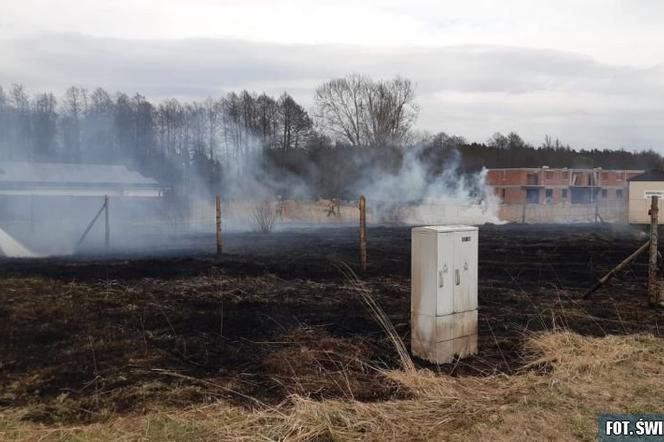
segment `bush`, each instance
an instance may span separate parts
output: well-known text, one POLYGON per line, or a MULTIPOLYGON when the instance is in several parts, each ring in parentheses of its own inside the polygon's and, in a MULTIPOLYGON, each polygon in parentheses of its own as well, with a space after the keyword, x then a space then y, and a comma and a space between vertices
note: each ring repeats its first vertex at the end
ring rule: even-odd
POLYGON ((257 227, 258 231, 265 233, 271 232, 277 217, 277 214, 273 202, 266 199, 254 207, 252 214, 255 223, 257 227))

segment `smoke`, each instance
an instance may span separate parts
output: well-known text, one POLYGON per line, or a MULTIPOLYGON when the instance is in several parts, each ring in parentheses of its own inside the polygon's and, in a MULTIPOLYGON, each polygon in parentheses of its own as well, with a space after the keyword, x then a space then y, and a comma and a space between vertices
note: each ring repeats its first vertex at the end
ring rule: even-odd
MULTIPOLYGON (((290 223, 320 225, 339 222, 357 223, 356 199, 363 193, 368 199, 369 221, 373 223, 413 224, 479 224, 487 222, 497 223, 497 200, 484 190, 486 171, 467 175, 461 171, 458 155, 445 163, 441 173, 433 173, 429 164, 422 160, 421 149, 416 147, 405 151, 401 163, 396 169, 387 170, 383 167, 362 167, 362 178, 348 184, 349 194, 356 197, 341 203, 340 217, 326 215, 329 209, 328 200, 320 200, 316 194, 317 167, 310 165, 307 180, 267 161, 261 151, 246 156, 242 162, 225 162, 229 168, 223 170, 224 183, 222 196, 224 231, 256 230, 260 228, 254 217, 255 209, 270 204, 276 212, 282 203, 287 205, 285 216, 275 217, 277 229, 290 223)), ((79 247, 78 242, 103 204, 103 196, 42 197, 15 197, 10 205, 4 196, 3 221, 0 237, 0 252, 7 257, 24 257, 106 252, 105 237, 105 214, 99 217, 79 247)), ((194 174, 190 179, 200 181, 189 193, 161 198, 146 198, 111 196, 109 200, 110 252, 123 254, 183 250, 192 250, 190 240, 199 234, 210 235, 214 230, 215 216, 214 195, 203 185, 207 176, 194 174)), ((200 241, 200 250, 213 249, 214 240, 200 241)))
MULTIPOLYGON (((203 105, 195 103, 185 106, 169 101, 156 108, 139 96, 132 99, 120 94, 114 101, 101 90, 89 96, 94 102, 78 121, 81 125, 76 150, 81 156, 72 156, 65 142, 47 156, 35 157, 54 162, 79 162, 77 171, 85 171, 87 163, 135 166, 143 175, 159 179, 167 190, 164 198, 148 198, 115 194, 109 197, 110 252, 154 251, 166 248, 176 249, 192 235, 213 233, 215 228, 215 195, 222 195, 224 230, 255 230, 259 228, 253 216, 257 207, 273 207, 278 214, 276 226, 291 223, 327 224, 337 222, 357 222, 356 202, 360 195, 368 197, 369 221, 374 223, 437 224, 497 222, 497 200, 485 191, 485 172, 467 174, 462 171, 460 155, 452 149, 443 160, 428 155, 426 142, 405 148, 332 146, 323 139, 308 140, 305 136, 296 143, 281 143, 278 132, 266 135, 239 117, 238 109, 232 107, 215 117, 213 111, 245 101, 254 103, 270 101, 264 97, 243 96, 203 105)), ((32 195, 29 189, 20 195, 3 195, 0 210, 0 244, 5 255, 28 255, 31 250, 42 256, 106 252, 105 215, 93 223, 83 242, 83 235, 104 202, 104 190, 83 188, 70 195, 51 195, 41 190, 32 195)), ((72 127, 65 125, 48 133, 48 140, 60 139, 72 127)), ((73 118, 69 111, 56 118, 62 123, 73 118)), ((215 247, 213 241, 202 247, 215 247)))
MULTIPOLYGON (((194 235, 214 233, 215 217, 214 197, 217 190, 222 196, 224 230, 260 230, 254 215, 257 207, 273 207, 276 213, 276 228, 290 223, 320 225, 342 222, 357 223, 356 200, 362 194, 368 198, 369 222, 412 225, 423 224, 466 224, 499 223, 497 213, 499 201, 486 188, 486 169, 476 173, 464 173, 459 153, 451 148, 442 162, 428 155, 424 144, 412 146, 398 151, 394 161, 376 162, 360 148, 344 151, 351 153, 348 162, 352 167, 340 168, 339 182, 343 183, 344 195, 336 216, 329 216, 329 200, 343 195, 326 195, 321 201, 320 184, 326 163, 316 163, 307 155, 297 156, 300 173, 294 173, 282 162, 274 161, 275 152, 266 151, 258 140, 253 140, 250 148, 239 158, 220 157, 223 180, 217 188, 209 185, 209 175, 204 171, 189 168, 188 185, 162 198, 110 196, 109 217, 111 253, 124 253, 187 249, 186 241, 194 235)), ((79 241, 104 202, 104 195, 59 197, 37 196, 3 197, 2 226, 7 232, 0 230, 0 247, 5 256, 29 257, 33 250, 40 256, 106 252, 105 235, 105 214, 98 218, 79 247, 79 241)), ((209 239, 200 249, 213 248, 215 243, 209 239)), ((396 151, 385 148, 384 155, 396 151)), ((377 155, 383 155, 381 148, 376 148, 377 155)))
MULTIPOLYGON (((462 159, 457 149, 446 149, 444 157, 427 154, 428 144, 421 143, 396 150, 392 147, 375 148, 369 156, 361 147, 343 151, 332 158, 346 160, 350 166, 339 167, 337 193, 325 195, 325 201, 343 199, 351 208, 360 195, 365 195, 369 201, 370 221, 377 223, 404 224, 468 224, 501 223, 498 217, 499 199, 486 190, 486 169, 472 173, 462 171, 462 159), (386 161, 375 161, 381 157, 393 157, 386 161), (343 158, 344 153, 352 158, 343 158)), ((286 199, 302 206, 309 206, 302 212, 308 212, 309 218, 305 215, 295 221, 304 223, 354 222, 353 218, 324 216, 322 212, 329 211, 329 203, 323 201, 318 207, 319 214, 310 213, 317 208, 315 201, 320 199, 322 177, 330 177, 330 169, 336 166, 325 161, 313 161, 310 155, 299 156, 299 173, 292 172, 280 158, 281 152, 264 150, 259 139, 253 139, 244 150, 248 153, 231 161, 222 158, 223 191, 222 196, 226 206, 224 213, 225 227, 234 230, 255 230, 259 228, 252 215, 257 207, 265 207, 266 202, 271 202, 276 212, 280 203, 286 199)), ((205 195, 207 216, 211 221, 213 209, 213 195, 205 195)), ((281 219, 281 223, 293 221, 281 219)))
MULTIPOLYGON (((403 148, 386 147, 364 148, 330 148, 331 155, 322 159, 305 153, 294 157, 297 161, 297 171, 291 170, 282 151, 265 149, 260 139, 253 137, 246 137, 241 148, 231 150, 245 152, 239 156, 220 156, 223 181, 221 187, 224 230, 260 230, 260 224, 255 218, 256 209, 271 205, 277 213, 287 199, 290 207, 298 206, 297 210, 287 210, 286 217, 277 219, 277 228, 293 224, 324 224, 344 222, 354 223, 358 213, 354 207, 360 195, 365 195, 368 200, 370 222, 381 224, 468 224, 501 223, 498 216, 500 200, 491 192, 487 192, 486 169, 470 173, 463 171, 461 154, 454 148, 444 149, 444 155, 431 155, 431 145, 424 142, 403 148), (329 216, 331 199, 338 201, 344 216, 329 216), (320 195, 326 186, 322 182, 327 182, 328 194, 320 195)), ((213 230, 214 196, 208 191, 184 197, 198 200, 197 206, 190 218, 202 221, 196 230, 202 232, 213 230)), ((199 177, 199 181, 204 182, 205 177, 199 177)))
POLYGON ((478 173, 463 173, 461 166, 461 158, 459 152, 455 149, 450 150, 440 169, 440 165, 428 163, 432 158, 424 154, 424 144, 418 144, 405 151, 401 164, 393 173, 380 168, 373 168, 366 171, 366 178, 361 181, 357 187, 357 191, 364 194, 376 209, 375 218, 380 221, 410 224, 447 224, 464 223, 469 224, 500 223, 498 216, 499 200, 493 193, 487 192, 486 177, 488 171, 484 168, 478 173))
POLYGON ((271 161, 270 153, 262 145, 260 140, 255 137, 250 137, 250 149, 243 156, 234 158, 226 157, 222 159, 222 181, 223 196, 230 199, 241 199, 258 201, 285 198, 299 200, 311 198, 314 194, 312 183, 307 182, 303 177, 292 173, 286 167, 278 165, 271 161))

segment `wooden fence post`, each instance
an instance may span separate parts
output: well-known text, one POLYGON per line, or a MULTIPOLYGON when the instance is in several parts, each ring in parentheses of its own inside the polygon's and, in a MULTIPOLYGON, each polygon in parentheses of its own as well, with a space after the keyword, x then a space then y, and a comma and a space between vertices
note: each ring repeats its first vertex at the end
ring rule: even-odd
POLYGON ((521 223, 526 223, 526 218, 527 202, 528 201, 524 200, 522 206, 522 218, 521 223))
POLYGON ((522 223, 526 224, 526 215, 528 199, 527 189, 524 188, 523 191, 522 210, 521 224, 522 223))
POLYGON ((360 196, 359 204, 360 216, 360 230, 359 234, 360 240, 360 265, 362 272, 365 272, 367 268, 367 245, 366 222, 366 200, 364 196, 360 196))
POLYGON ((664 300, 661 295, 659 286, 657 262, 658 258, 658 214, 659 210, 658 205, 658 196, 652 196, 650 214, 651 218, 650 233, 649 273, 648 285, 649 303, 652 306, 660 305, 664 306, 664 300))
POLYGON ((222 223, 221 216, 221 199, 218 194, 216 197, 216 247, 217 255, 221 255, 223 251, 222 223))

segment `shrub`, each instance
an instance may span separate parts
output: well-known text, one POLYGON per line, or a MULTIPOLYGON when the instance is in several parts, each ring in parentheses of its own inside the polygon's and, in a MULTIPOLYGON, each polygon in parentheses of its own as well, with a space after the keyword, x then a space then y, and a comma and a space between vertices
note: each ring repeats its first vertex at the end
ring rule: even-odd
POLYGON ((277 214, 273 202, 267 199, 255 206, 252 212, 253 219, 257 227, 258 231, 265 233, 271 232, 277 217, 277 214))

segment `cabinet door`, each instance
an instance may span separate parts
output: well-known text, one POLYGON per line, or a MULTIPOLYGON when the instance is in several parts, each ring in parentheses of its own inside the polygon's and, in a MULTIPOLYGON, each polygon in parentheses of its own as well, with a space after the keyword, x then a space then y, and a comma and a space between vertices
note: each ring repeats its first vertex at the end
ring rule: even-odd
POLYGON ((413 232, 412 237, 411 262, 411 312, 433 316, 436 311, 438 283, 437 279, 437 246, 435 233, 431 232, 413 232))
POLYGON ((450 314, 454 312, 454 274, 453 270, 454 262, 454 232, 437 233, 437 261, 436 268, 437 292, 436 315, 439 316, 450 314))
POLYGON ((477 309, 477 282, 478 272, 477 268, 478 252, 478 238, 477 231, 462 231, 460 232, 454 232, 454 266, 453 273, 454 283, 453 306, 454 312, 462 312, 477 309))

